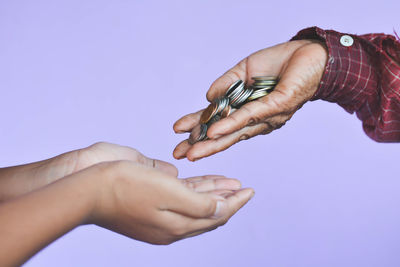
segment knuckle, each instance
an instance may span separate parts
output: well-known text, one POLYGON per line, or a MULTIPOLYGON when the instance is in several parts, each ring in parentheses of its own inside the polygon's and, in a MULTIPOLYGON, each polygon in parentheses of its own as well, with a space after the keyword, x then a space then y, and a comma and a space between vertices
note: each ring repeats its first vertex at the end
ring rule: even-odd
POLYGON ((266 121, 264 124, 263 122, 263 126, 262 129, 260 133, 260 135, 265 135, 269 134, 272 130, 272 129, 268 123, 266 121))
POLYGON ((286 124, 284 123, 286 122, 280 122, 282 123, 278 123, 275 128, 275 129, 279 129, 286 124))
POLYGON ((197 185, 193 182, 189 182, 185 180, 184 179, 183 183, 187 188, 193 191, 196 191, 197 185))
POLYGON ((257 124, 255 118, 249 118, 247 125, 249 126, 253 126, 253 125, 257 124))
POLYGON ((146 158, 142 155, 138 153, 133 153, 133 155, 134 161, 135 161, 140 164, 145 165, 146 163, 146 158))
POLYGON ((238 141, 240 141, 238 142, 246 140, 250 139, 250 135, 245 133, 246 134, 243 134, 240 136, 238 141))
POLYGON ((106 147, 110 145, 110 143, 105 142, 101 141, 99 142, 97 142, 91 145, 90 148, 96 149, 100 149, 106 147))
POLYGON ((290 120, 293 114, 289 114, 291 115, 284 115, 273 118, 269 120, 269 125, 274 129, 278 129, 285 125, 288 120, 290 120))
POLYGON ((250 117, 247 124, 249 126, 253 126, 259 124, 261 122, 261 118, 260 118, 256 116, 252 116, 254 117, 250 117))
MULTIPOLYGON (((213 93, 210 91, 213 91, 213 89, 210 89, 206 94, 206 99, 211 102, 214 98, 213 97, 213 93)), ((178 129, 178 125, 180 124, 176 123, 174 125, 174 129, 178 129)))
POLYGON ((299 97, 298 97, 296 92, 299 91, 294 88, 287 88, 286 85, 279 85, 281 86, 275 88, 273 92, 274 96, 275 97, 268 97, 268 95, 264 101, 264 103, 268 103, 268 104, 273 106, 273 108, 282 112, 282 113, 286 113, 291 112, 297 109, 299 101, 299 97))
POLYGON ((241 107, 242 112, 243 111, 246 112, 247 122, 246 120, 245 125, 251 126, 257 124, 261 121, 261 118, 257 115, 259 114, 254 114, 254 110, 248 106, 245 105, 241 107))
POLYGON ((281 108, 279 109, 285 112, 289 111, 293 109, 292 98, 292 90, 287 90, 284 88, 276 88, 278 89, 273 91, 276 93, 276 97, 273 100, 275 106, 281 108))
POLYGON ((252 116, 248 121, 247 126, 253 126, 258 124, 262 122, 263 119, 261 117, 257 116, 252 116))
POLYGON ((214 201, 209 201, 202 207, 202 211, 201 211, 204 217, 209 217, 213 215, 214 215, 216 207, 216 202, 214 201))
MULTIPOLYGON (((239 69, 234 68, 230 70, 225 74, 231 79, 231 82, 235 82, 237 80, 241 79, 241 73, 239 72, 242 72, 240 67, 239 69)), ((239 63, 238 65, 239 67, 241 63, 239 63)))
POLYGON ((278 129, 282 127, 285 123, 286 122, 273 121, 271 123, 270 121, 271 128, 276 129, 278 129))

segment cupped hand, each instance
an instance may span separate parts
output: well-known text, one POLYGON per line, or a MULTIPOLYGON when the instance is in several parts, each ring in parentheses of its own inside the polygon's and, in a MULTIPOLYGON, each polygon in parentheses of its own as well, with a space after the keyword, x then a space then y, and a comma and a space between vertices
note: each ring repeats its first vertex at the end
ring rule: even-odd
POLYGON ((240 182, 234 179, 230 179, 220 176, 208 176, 196 177, 180 180, 173 176, 150 167, 127 161, 105 163, 83 170, 83 172, 91 172, 96 169, 97 173, 88 174, 80 173, 85 176, 104 177, 99 182, 95 204, 88 222, 93 223, 132 238, 154 244, 169 244, 178 240, 200 234, 214 229, 226 223, 254 194, 253 189, 240 189, 240 182))
POLYGON ((133 148, 105 142, 99 142, 88 147, 68 152, 47 160, 41 162, 35 163, 35 176, 40 179, 41 186, 45 185, 49 183, 79 171, 88 167, 102 162, 127 160, 160 170, 176 177, 178 174, 177 168, 173 165, 167 162, 155 159, 149 158, 145 156, 137 150, 133 148))
POLYGON ((137 150, 133 148, 127 146, 123 146, 110 143, 103 142, 99 142, 92 145, 86 148, 82 149, 76 151, 76 154, 73 171, 78 171, 85 168, 90 166, 101 162, 112 161, 118 161, 125 160, 130 161, 150 167, 167 173, 175 177, 179 174, 177 168, 173 165, 167 162, 161 160, 149 158, 147 157, 137 150))
MULTIPOLYGON (((283 126, 304 103, 311 99, 318 87, 324 71, 328 56, 325 46, 318 42, 310 40, 302 40, 298 41, 292 41, 261 50, 244 59, 214 82, 207 93, 207 98, 210 102, 224 95, 231 84, 240 78, 250 85, 252 76, 276 76, 280 79, 273 92, 264 97, 248 103, 227 117, 213 124, 208 130, 207 135, 210 139, 192 145, 186 140, 177 145, 173 153, 174 157, 178 159, 187 158, 192 161, 203 158, 224 150, 238 142, 258 135, 267 134, 283 126)), ((198 123, 203 110, 182 117, 174 125, 174 132, 179 133, 190 132, 198 123)))
POLYGON ((100 142, 85 148, 76 150, 59 155, 50 159, 24 165, 4 168, 0 170, 0 202, 32 191, 47 185, 64 177, 96 164, 103 162, 112 161, 125 160, 151 167, 169 174, 176 177, 178 172, 175 166, 169 163, 159 160, 148 158, 135 149, 110 143, 100 142))

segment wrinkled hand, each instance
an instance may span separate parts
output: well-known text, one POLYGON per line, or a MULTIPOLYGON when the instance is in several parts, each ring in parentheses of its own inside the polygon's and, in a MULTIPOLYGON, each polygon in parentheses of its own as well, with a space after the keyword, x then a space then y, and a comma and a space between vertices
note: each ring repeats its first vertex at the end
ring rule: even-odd
POLYGON ((214 229, 222 225, 252 197, 255 192, 251 189, 240 189, 240 182, 234 179, 230 179, 220 176, 208 176, 188 178, 182 181, 171 175, 146 166, 137 164, 127 161, 104 163, 84 170, 78 174, 87 177, 96 177, 97 186, 95 205, 88 222, 93 223, 132 238, 154 244, 168 244, 181 239, 197 235, 214 229))
MULTIPOLYGON (((207 93, 207 98, 210 102, 224 95, 229 86, 239 79, 251 84, 251 77, 258 76, 278 76, 280 80, 273 92, 266 96, 246 104, 229 116, 213 124, 208 130, 207 136, 211 139, 191 145, 186 140, 177 145, 173 153, 174 157, 178 159, 187 157, 191 162, 224 150, 238 142, 262 134, 267 134, 283 126, 303 104, 309 100, 315 93, 321 80, 328 56, 327 51, 323 44, 309 40, 299 40, 285 43, 259 51, 244 59, 214 82, 207 93)), ((198 123, 202 111, 184 116, 174 124, 174 132, 179 133, 190 132, 198 123)))

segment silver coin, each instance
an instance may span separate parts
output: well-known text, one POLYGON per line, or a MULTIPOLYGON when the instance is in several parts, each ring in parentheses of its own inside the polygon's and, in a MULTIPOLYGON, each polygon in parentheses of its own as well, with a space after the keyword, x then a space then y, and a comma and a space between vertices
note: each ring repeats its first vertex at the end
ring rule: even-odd
POLYGON ((215 114, 219 114, 224 110, 227 105, 229 105, 230 100, 228 99, 230 98, 225 97, 223 98, 221 98, 217 100, 217 109, 215 113, 215 114))
POLYGON ((198 142, 205 140, 207 137, 207 130, 208 128, 206 124, 199 124, 194 127, 192 131, 193 132, 191 132, 188 140, 189 144, 193 145, 197 143, 198 142))
POLYGON ((192 129, 192 130, 190 135, 188 139, 189 144, 193 145, 194 144, 198 141, 200 136, 201 130, 201 124, 197 125, 192 129))
POLYGON ((243 92, 234 99, 231 100, 231 106, 234 107, 238 107, 247 100, 248 97, 253 93, 253 89, 244 89, 243 92))
POLYGON ((260 89, 254 90, 252 95, 256 94, 267 93, 268 93, 269 90, 268 90, 264 88, 260 89))
POLYGON ((207 124, 208 128, 209 127, 214 123, 220 120, 221 118, 221 116, 220 115, 216 115, 212 118, 211 119, 207 124))
POLYGON ((230 104, 232 107, 236 107, 237 102, 238 100, 245 91, 245 89, 244 89, 238 93, 231 98, 230 99, 230 104))
POLYGON ((254 86, 256 85, 252 85, 249 87, 255 90, 262 89, 268 90, 272 90, 276 87, 271 85, 270 86, 260 85, 258 85, 254 86))
POLYGON ((263 86, 266 87, 271 86, 275 87, 278 83, 277 81, 269 81, 265 82, 261 82, 257 83, 255 82, 250 85, 250 86, 255 87, 259 87, 263 86))
POLYGON ((232 84, 227 91, 225 95, 230 98, 231 98, 235 95, 242 90, 243 90, 244 86, 244 82, 242 80, 238 80, 232 84))
POLYGON ((257 90, 259 91, 255 91, 247 100, 248 102, 253 101, 257 99, 261 98, 269 94, 266 90, 257 90))
POLYGON ((236 111, 238 110, 234 108, 231 108, 230 112, 229 112, 228 116, 235 112, 236 111))
POLYGON ((207 139, 207 132, 208 128, 207 124, 201 124, 200 136, 199 137, 198 141, 202 141, 207 139))
POLYGON ((193 129, 188 139, 188 143, 192 145, 200 141, 206 140, 207 138, 207 134, 208 126, 205 124, 200 124, 193 128, 193 129))
POLYGON ((230 102, 231 103, 235 101, 235 99, 236 99, 245 91, 245 87, 244 86, 239 90, 237 90, 231 94, 229 98, 230 102))
POLYGON ((239 107, 246 102, 249 97, 253 94, 254 90, 252 89, 246 89, 246 90, 241 96, 238 100, 236 104, 237 107, 239 107))
POLYGON ((240 88, 240 90, 237 90, 231 94, 229 98, 231 104, 233 102, 231 101, 235 101, 233 100, 238 98, 236 97, 239 97, 242 93, 243 95, 243 93, 245 89, 244 85, 243 87, 240 88))
POLYGON ((251 78, 256 81, 261 80, 276 80, 279 78, 276 76, 256 76, 251 78))
POLYGON ((279 82, 276 80, 272 80, 274 81, 258 81, 253 83, 252 85, 257 86, 261 85, 268 86, 275 85, 279 82))

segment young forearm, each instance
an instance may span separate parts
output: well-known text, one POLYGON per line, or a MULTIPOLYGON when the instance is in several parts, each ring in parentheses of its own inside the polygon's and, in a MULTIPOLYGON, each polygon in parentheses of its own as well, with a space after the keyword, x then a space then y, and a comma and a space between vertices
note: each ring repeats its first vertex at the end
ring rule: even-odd
POLYGON ((33 191, 59 179, 71 173, 74 166, 73 161, 75 158, 74 153, 69 152, 50 159, 23 165, 8 167, 4 168, 0 168, 0 203, 33 191))
POLYGON ((85 221, 90 212, 93 205, 93 187, 85 173, 80 173, 67 177, 36 191, 24 195, 4 203, 0 205, 0 220, 1 224, 0 231, 0 262, 2 266, 12 266, 21 264, 38 251, 59 237, 85 221))

